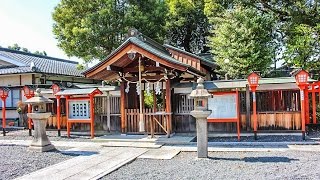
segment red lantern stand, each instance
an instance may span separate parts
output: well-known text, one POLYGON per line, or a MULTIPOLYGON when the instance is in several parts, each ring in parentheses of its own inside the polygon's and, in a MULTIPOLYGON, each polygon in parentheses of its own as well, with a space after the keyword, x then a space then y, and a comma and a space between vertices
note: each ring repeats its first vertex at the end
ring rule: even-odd
POLYGON ((86 123, 90 124, 90 130, 91 138, 94 138, 94 118, 95 120, 94 113, 94 96, 100 94, 101 96, 102 92, 98 89, 97 88, 93 89, 79 89, 78 91, 80 92, 72 92, 77 90, 66 90, 58 92, 55 94, 58 100, 63 95, 66 99, 66 107, 67 125, 67 136, 70 137, 70 129, 73 123, 86 123), (70 109, 69 108, 69 104, 78 101, 89 101, 90 105, 90 107, 89 111, 90 115, 89 118, 81 119, 76 119, 71 117, 70 109))
MULTIPOLYGON (((300 90, 301 108, 301 116, 302 130, 301 128, 302 134, 302 139, 305 140, 306 122, 306 117, 310 117, 308 116, 310 115, 306 116, 307 115, 305 114, 310 112, 306 111, 306 105, 308 105, 308 101, 307 96, 304 95, 307 94, 308 94, 308 72, 304 71, 305 70, 301 70, 297 72, 295 76, 296 82, 300 90)), ((307 109, 309 109, 308 107, 307 109)))
POLYGON ((10 89, 3 87, 1 87, 0 90, 0 95, 2 102, 2 122, 3 136, 6 136, 6 130, 5 132, 6 124, 6 99, 8 96, 10 89))
POLYGON ((237 137, 239 142, 240 140, 240 110, 239 103, 240 105, 239 97, 239 93, 237 88, 236 91, 224 92, 212 92, 213 96, 220 96, 231 95, 235 95, 236 97, 236 115, 235 117, 227 118, 212 118, 208 117, 207 119, 209 124, 210 123, 236 123, 237 125, 237 137))
POLYGON ((249 74, 248 79, 249 86, 251 91, 252 91, 253 101, 253 120, 254 124, 253 122, 254 134, 254 139, 257 140, 257 130, 258 126, 257 119, 256 102, 256 90, 258 86, 259 77, 255 72, 251 72, 253 73, 249 74))
POLYGON ((59 95, 55 95, 59 92, 60 92, 61 89, 60 89, 59 85, 55 84, 53 84, 52 87, 53 93, 56 97, 57 103, 57 126, 58 134, 59 138, 61 135, 61 111, 60 102, 61 96, 59 95))
MULTIPOLYGON (((30 87, 26 85, 23 87, 24 95, 27 99, 33 98, 31 97, 34 97, 34 89, 30 88, 30 87)), ((28 122, 29 136, 32 136, 32 119, 30 118, 28 118, 28 122)), ((31 113, 32 109, 32 107, 29 103, 28 105, 28 113, 31 113)))

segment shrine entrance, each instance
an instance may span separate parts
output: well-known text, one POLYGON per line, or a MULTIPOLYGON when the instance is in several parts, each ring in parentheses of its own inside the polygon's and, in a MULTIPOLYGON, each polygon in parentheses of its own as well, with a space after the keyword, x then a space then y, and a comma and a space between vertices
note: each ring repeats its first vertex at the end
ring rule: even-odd
POLYGON ((136 30, 134 29, 129 31, 129 37, 114 51, 103 61, 83 73, 87 78, 103 80, 120 84, 120 101, 121 133, 147 133, 153 135, 158 133, 170 135, 172 131, 172 109, 171 105, 172 99, 172 84, 178 83, 182 81, 194 81, 198 77, 203 77, 210 76, 209 70, 212 69, 211 65, 202 66, 200 58, 187 52, 177 53, 174 48, 171 52, 163 45, 157 43, 149 38, 144 36, 136 30), (173 55, 175 52, 177 55, 173 55))

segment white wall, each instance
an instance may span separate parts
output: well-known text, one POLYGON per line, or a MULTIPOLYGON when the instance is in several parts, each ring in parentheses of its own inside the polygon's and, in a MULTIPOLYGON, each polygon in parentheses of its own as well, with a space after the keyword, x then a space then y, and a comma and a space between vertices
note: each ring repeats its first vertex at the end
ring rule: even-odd
MULTIPOLYGON (((32 75, 30 74, 21 74, 21 85, 20 82, 20 75, 1 75, 0 78, 0 86, 23 86, 26 84, 32 84, 32 75)), ((14 119, 19 117, 19 115, 16 110, 16 108, 12 109, 14 110, 6 110, 6 118, 9 119, 14 119)), ((26 99, 23 93, 23 91, 21 88, 21 95, 22 101, 25 101, 26 99)), ((0 110, 0 119, 2 119, 2 110, 0 110)))

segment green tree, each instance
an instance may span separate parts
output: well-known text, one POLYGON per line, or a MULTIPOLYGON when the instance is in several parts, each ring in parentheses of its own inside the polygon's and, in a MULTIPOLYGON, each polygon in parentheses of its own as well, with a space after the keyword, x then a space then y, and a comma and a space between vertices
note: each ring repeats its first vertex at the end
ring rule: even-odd
POLYGON ((167 18, 166 19, 167 39, 171 45, 177 46, 179 47, 183 47, 186 51, 195 53, 206 52, 209 50, 206 43, 207 43, 206 37, 208 36, 210 27, 207 16, 204 13, 204 0, 194 0, 190 1, 182 0, 166 0, 168 8, 167 18))
POLYGON ((35 51, 34 54, 45 56, 47 56, 47 55, 46 51, 41 51, 43 52, 37 51, 35 51))
POLYGON ((212 32, 213 36, 209 38, 210 42, 209 44, 212 49, 212 53, 215 55, 215 59, 220 68, 220 74, 227 74, 232 78, 245 78, 251 71, 260 71, 262 75, 266 73, 272 62, 275 57, 276 45, 273 37, 275 22, 273 18, 267 14, 263 14, 252 8, 245 8, 241 6, 238 6, 224 11, 224 13, 218 17, 214 17, 210 21, 215 23, 215 27, 212 32))
POLYGON ((8 50, 9 49, 20 51, 21 49, 21 47, 16 43, 11 46, 8 46, 8 50))
POLYGON ((285 57, 288 63, 297 67, 300 67, 309 70, 316 68, 319 70, 319 66, 320 64, 319 60, 320 54, 320 48, 319 44, 320 38, 318 33, 314 33, 320 30, 320 24, 316 27, 312 27, 308 25, 304 24, 300 24, 300 25, 295 26, 291 33, 291 34, 292 35, 287 38, 287 45, 285 53, 285 57))
POLYGON ((64 50, 67 55, 82 58, 87 62, 89 62, 94 59, 103 59, 122 42, 129 28, 135 27, 141 32, 153 39, 160 41, 164 40, 165 30, 164 28, 165 24, 164 16, 166 13, 166 8, 165 3, 161 0, 97 0, 93 1, 81 0, 61 0, 59 4, 55 7, 53 14, 53 18, 55 22, 53 26, 53 32, 58 41, 58 46, 64 50))
MULTIPOLYGON (((8 49, 16 50, 17 51, 21 51, 29 53, 33 53, 27 49, 29 48, 22 47, 17 44, 16 42, 14 45, 10 46, 8 46, 8 49)), ((33 54, 41 55, 46 56, 47 56, 47 55, 46 51, 41 51, 43 52, 39 51, 35 51, 33 54)))

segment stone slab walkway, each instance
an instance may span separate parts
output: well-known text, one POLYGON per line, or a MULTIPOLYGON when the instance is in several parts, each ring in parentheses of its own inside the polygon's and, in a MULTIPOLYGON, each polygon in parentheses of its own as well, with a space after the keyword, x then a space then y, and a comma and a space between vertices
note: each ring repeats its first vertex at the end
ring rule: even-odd
POLYGON ((159 159, 166 160, 174 158, 180 151, 181 150, 175 149, 165 149, 159 148, 161 149, 151 149, 149 150, 145 153, 138 157, 138 158, 147 159, 159 159))
POLYGON ((86 179, 98 179, 106 175, 137 158, 139 156, 147 151, 147 149, 141 148, 130 148, 108 147, 104 148, 99 151, 95 149, 90 150, 87 146, 85 149, 79 148, 74 148, 66 151, 63 153, 73 153, 78 151, 83 153, 79 156, 71 159, 54 165, 34 172, 18 178, 20 180, 27 180, 31 179, 36 180, 48 179, 61 180, 69 180, 74 179, 79 180, 86 179))

